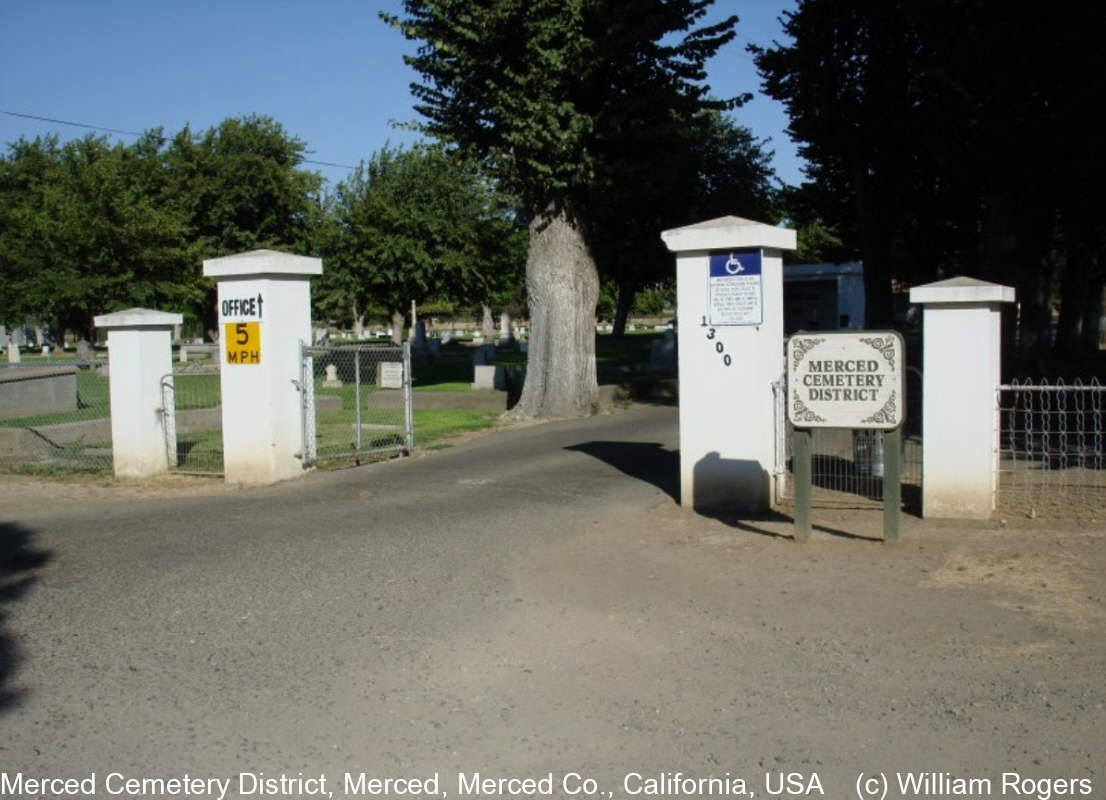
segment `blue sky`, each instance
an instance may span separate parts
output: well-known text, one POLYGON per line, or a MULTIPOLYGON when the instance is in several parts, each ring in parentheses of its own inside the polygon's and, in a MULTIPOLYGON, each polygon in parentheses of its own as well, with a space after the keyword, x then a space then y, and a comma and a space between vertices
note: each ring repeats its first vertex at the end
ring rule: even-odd
MULTIPOLYGON (((401 0, 253 0, 188 0, 0 0, 0 110, 137 132, 159 125, 174 133, 187 123, 201 131, 230 116, 254 113, 270 115, 307 143, 313 160, 353 165, 387 142, 394 145, 412 142, 415 135, 389 126, 415 118, 408 86, 415 76, 401 61, 409 43, 378 19, 378 11, 400 12, 401 0)), ((750 90, 756 98, 736 113, 737 120, 762 138, 770 138, 778 175, 790 184, 801 180, 800 163, 785 132, 787 117, 780 105, 758 93, 759 83, 745 44, 768 44, 783 37, 778 17, 794 0, 717 0, 707 22, 735 12, 741 17, 737 38, 711 62, 709 81, 714 94, 727 97, 750 90)), ((0 114, 0 143, 57 131, 65 138, 83 136, 87 130, 0 114)), ((313 165, 331 181, 340 180, 349 170, 313 165)))

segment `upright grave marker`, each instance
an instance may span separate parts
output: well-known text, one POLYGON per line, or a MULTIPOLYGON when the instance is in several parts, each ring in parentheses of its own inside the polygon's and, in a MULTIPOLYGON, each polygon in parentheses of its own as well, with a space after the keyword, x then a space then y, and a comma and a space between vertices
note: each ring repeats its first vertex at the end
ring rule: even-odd
POLYGON ((783 372, 782 250, 796 249, 796 231, 729 216, 661 233, 668 250, 676 253, 677 278, 681 504, 696 510, 764 511, 771 507, 771 474, 775 457, 773 384, 783 372))
POLYGON ((204 275, 218 279, 218 305, 225 479, 229 482, 252 484, 270 483, 302 474, 303 400, 300 390, 300 342, 310 342, 310 278, 322 272, 322 260, 266 250, 258 250, 237 255, 207 260, 203 264, 204 275))
POLYGON ((816 427, 885 430, 884 513, 884 539, 895 542, 899 531, 901 496, 901 426, 905 409, 904 385, 905 350, 902 338, 897 332, 845 332, 796 333, 788 341, 787 359, 788 419, 794 427, 793 450, 795 485, 795 538, 804 542, 811 533, 812 470, 811 429, 816 427))

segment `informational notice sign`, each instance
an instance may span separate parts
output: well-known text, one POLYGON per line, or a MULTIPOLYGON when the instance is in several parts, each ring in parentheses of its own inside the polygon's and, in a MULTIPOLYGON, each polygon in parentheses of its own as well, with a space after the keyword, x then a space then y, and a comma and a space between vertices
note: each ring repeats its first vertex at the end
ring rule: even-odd
POLYGON ((710 254, 709 266, 708 324, 712 326, 737 326, 760 325, 763 321, 762 261, 761 250, 735 251, 710 254))
POLYGON ((253 365, 261 363, 261 326, 263 318, 264 299, 260 289, 252 290, 247 287, 236 286, 232 296, 221 296, 219 307, 219 317, 222 329, 223 345, 227 365, 253 365))
POLYGON ((881 429, 894 429, 902 423, 905 410, 904 383, 904 349, 902 337, 896 332, 843 332, 796 333, 788 340, 787 353, 788 418, 793 425, 800 428, 827 427, 881 429))

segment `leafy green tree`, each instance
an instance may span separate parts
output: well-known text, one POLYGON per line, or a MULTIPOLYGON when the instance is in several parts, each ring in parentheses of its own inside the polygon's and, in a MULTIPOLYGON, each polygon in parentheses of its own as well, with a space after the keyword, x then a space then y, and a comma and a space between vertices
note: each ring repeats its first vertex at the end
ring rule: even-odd
POLYGON ((660 241, 659 232, 695 221, 730 214, 760 220, 771 219, 775 214, 770 156, 747 128, 738 125, 732 118, 715 111, 705 111, 678 128, 669 128, 667 140, 656 137, 653 152, 640 152, 638 161, 622 160, 623 172, 611 183, 596 187, 590 202, 594 230, 591 240, 600 274, 617 295, 612 334, 622 336, 638 290, 674 280, 673 258, 660 241))
POLYGON ((389 309, 395 342, 401 341, 405 312, 413 300, 417 304, 432 299, 466 300, 487 295, 505 264, 519 260, 520 252, 511 250, 510 242, 515 223, 504 212, 496 190, 470 163, 438 148, 418 147, 409 150, 385 148, 375 154, 336 187, 330 211, 332 220, 325 249, 328 267, 321 282, 321 291, 358 317, 373 303, 389 309))
POLYGON ((710 0, 485 0, 479 4, 454 0, 404 0, 405 18, 384 16, 409 39, 423 42, 417 54, 406 59, 423 78, 413 86, 424 131, 482 158, 507 190, 519 198, 530 225, 526 272, 531 332, 528 372, 521 399, 512 414, 517 417, 565 417, 591 414, 597 399, 594 326, 599 280, 589 242, 592 214, 588 199, 596 187, 611 183, 626 170, 622 162, 640 163, 639 152, 651 152, 654 142, 705 108, 721 108, 727 104, 706 99, 704 62, 733 37, 736 17, 696 30, 710 0))
POLYGON ((91 337, 93 315, 133 305, 173 307, 181 301, 183 221, 159 191, 158 134, 155 130, 131 146, 109 145, 105 139, 91 136, 60 145, 56 136, 15 142, 0 163, 0 207, 0 271, 5 285, 3 314, 8 318, 28 315, 49 321, 61 335, 70 330, 91 337))
POLYGON ((317 250, 316 232, 322 179, 318 173, 303 168, 306 143, 286 132, 281 124, 266 116, 253 115, 228 119, 198 135, 187 126, 172 137, 163 155, 166 174, 165 193, 178 213, 187 221, 188 260, 192 273, 188 288, 194 310, 204 321, 207 330, 214 331, 216 313, 214 283, 200 275, 201 260, 256 249, 275 249, 304 254, 317 250))

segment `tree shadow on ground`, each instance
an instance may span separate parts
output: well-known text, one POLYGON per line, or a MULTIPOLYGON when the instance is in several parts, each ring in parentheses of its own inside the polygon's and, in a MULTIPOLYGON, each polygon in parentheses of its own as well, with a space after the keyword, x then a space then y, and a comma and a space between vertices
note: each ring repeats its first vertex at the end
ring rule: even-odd
POLYGON ((6 630, 4 626, 9 613, 6 607, 22 598, 32 587, 37 579, 33 571, 50 561, 51 552, 34 549, 31 544, 34 535, 33 531, 12 523, 0 522, 0 713, 19 703, 23 695, 23 691, 12 688, 11 684, 22 658, 14 639, 6 630))
POLYGON ((669 450, 659 443, 651 442, 596 441, 568 446, 564 449, 585 453, 614 467, 630 477, 652 484, 679 503, 679 451, 669 450))

